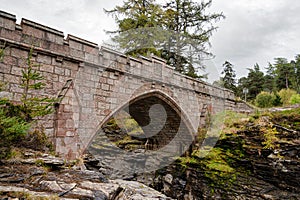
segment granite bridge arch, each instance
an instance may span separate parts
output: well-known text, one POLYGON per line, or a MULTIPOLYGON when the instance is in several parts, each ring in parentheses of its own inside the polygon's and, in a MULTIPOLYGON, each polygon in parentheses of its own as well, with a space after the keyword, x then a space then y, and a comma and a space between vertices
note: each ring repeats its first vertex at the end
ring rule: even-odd
MULTIPOLYGON (((0 65, 0 81, 7 83, 9 96, 14 101, 19 102, 23 92, 19 86, 22 74, 21 70, 25 65, 24 61, 27 57, 30 49, 34 49, 33 58, 34 62, 41 64, 36 68, 45 78, 46 88, 42 91, 33 91, 30 95, 58 97, 56 112, 40 121, 49 137, 52 138, 57 153, 67 158, 76 158, 86 149, 94 135, 109 116, 126 104, 138 106, 138 102, 147 102, 143 105, 154 105, 153 102, 163 105, 169 115, 180 115, 188 132, 195 133, 203 124, 206 112, 210 111, 214 113, 227 109, 238 109, 233 92, 225 89, 214 86, 208 83, 185 76, 177 72, 162 59, 154 56, 134 58, 104 47, 100 47, 95 43, 70 35, 64 36, 63 32, 34 22, 26 19, 21 19, 21 24, 17 24, 15 15, 0 11, 0 42, 5 48, 5 55, 0 65)), ((131 113, 142 126, 146 127, 145 122, 139 121, 138 116, 147 122, 147 112, 137 111, 131 113)))
POLYGON ((197 131, 192 125, 188 117, 176 102, 176 101, 162 91, 156 89, 152 89, 132 97, 131 99, 120 106, 116 109, 101 122, 99 126, 99 130, 94 134, 102 130, 102 126, 106 124, 110 119, 123 110, 136 121, 143 131, 142 135, 134 136, 138 139, 148 139, 145 148, 148 150, 156 150, 162 148, 172 142, 175 151, 181 152, 180 154, 184 153, 188 148, 194 139, 194 136, 197 131))

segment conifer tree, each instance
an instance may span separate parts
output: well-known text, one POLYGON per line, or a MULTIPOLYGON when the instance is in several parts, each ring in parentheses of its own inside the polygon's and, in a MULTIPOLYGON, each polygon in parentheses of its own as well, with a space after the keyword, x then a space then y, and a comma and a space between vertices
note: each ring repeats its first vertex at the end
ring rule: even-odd
POLYGON ((118 30, 107 32, 114 35, 112 38, 127 54, 135 56, 139 54, 144 55, 151 53, 166 59, 168 63, 181 73, 194 77, 200 77, 197 73, 197 68, 205 68, 201 62, 205 58, 212 57, 208 50, 210 44, 209 39, 212 34, 217 28, 214 24, 225 16, 221 13, 207 13, 207 9, 211 6, 212 0, 198 2, 190 0, 169 0, 163 5, 158 4, 153 0, 125 0, 122 6, 117 6, 112 10, 106 10, 107 13, 113 15, 118 26, 118 30))
POLYGON ((118 29, 114 31, 108 31, 106 32, 112 35, 112 40, 117 43, 120 48, 125 50, 126 54, 134 56, 141 55, 145 56, 150 53, 153 53, 159 56, 160 55, 155 47, 157 42, 159 43, 165 39, 160 39, 160 34, 156 29, 160 27, 162 11, 161 7, 155 3, 155 0, 126 0, 123 5, 117 6, 112 10, 105 10, 106 13, 113 16, 118 26, 118 29))
POLYGON ((223 70, 221 74, 223 75, 222 80, 224 87, 233 91, 236 93, 236 79, 235 81, 236 75, 234 69, 233 71, 233 66, 230 62, 226 61, 225 62, 223 65, 223 70))
POLYGON ((23 112, 25 120, 29 122, 33 120, 33 119, 37 117, 41 117, 51 113, 53 111, 52 108, 54 101, 55 103, 55 98, 42 97, 36 96, 31 93, 32 90, 40 90, 44 88, 46 84, 41 81, 45 78, 34 68, 40 66, 38 65, 33 63, 32 58, 33 49, 31 49, 29 53, 28 57, 26 60, 26 65, 22 71, 22 81, 21 86, 24 90, 21 100, 22 104, 21 107, 21 111, 23 112))

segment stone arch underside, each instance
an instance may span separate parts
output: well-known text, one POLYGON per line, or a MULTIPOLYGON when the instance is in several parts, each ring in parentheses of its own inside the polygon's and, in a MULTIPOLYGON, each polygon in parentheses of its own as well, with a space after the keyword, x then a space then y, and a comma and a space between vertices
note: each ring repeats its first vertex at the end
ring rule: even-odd
MULTIPOLYGON (((102 126, 117 113, 121 111, 121 110, 127 112, 138 124, 143 130, 144 134, 140 136, 140 139, 147 140, 144 148, 150 151, 165 150, 175 152, 179 155, 183 154, 193 142, 195 132, 193 129, 188 117, 173 99, 167 95, 159 91, 151 91, 153 92, 145 93, 132 99, 119 108, 112 112, 99 126, 98 132, 101 131, 102 126)), ((93 141, 92 139, 86 149, 88 149, 93 141)))

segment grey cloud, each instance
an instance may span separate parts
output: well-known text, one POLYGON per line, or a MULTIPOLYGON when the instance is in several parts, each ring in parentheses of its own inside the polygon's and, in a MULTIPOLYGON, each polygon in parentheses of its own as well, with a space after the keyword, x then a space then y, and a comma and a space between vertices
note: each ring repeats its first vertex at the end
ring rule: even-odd
POLYGON ((236 66, 236 70, 239 76, 246 75, 248 71, 244 68, 251 67, 257 62, 261 65, 262 68, 266 66, 268 62, 272 62, 272 59, 279 56, 283 57, 292 58, 295 54, 300 53, 298 48, 296 47, 300 45, 300 39, 296 36, 300 34, 300 16, 299 14, 300 2, 291 0, 267 0, 263 1, 255 0, 245 1, 245 0, 225 2, 220 0, 212 1, 215 5, 214 9, 219 10, 223 10, 227 17, 224 21, 220 23, 220 27, 217 33, 212 38, 212 49, 216 56, 215 62, 220 71, 221 67, 225 60, 229 60, 236 66))

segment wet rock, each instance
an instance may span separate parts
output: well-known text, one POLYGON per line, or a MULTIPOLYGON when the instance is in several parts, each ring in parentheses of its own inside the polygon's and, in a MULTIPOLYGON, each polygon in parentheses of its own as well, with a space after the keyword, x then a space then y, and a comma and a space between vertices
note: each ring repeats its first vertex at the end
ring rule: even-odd
POLYGON ((94 199, 97 200, 108 200, 109 198, 101 191, 97 191, 96 190, 94 199))
POLYGON ((95 197, 95 193, 94 191, 80 188, 76 188, 74 189, 67 194, 70 195, 79 196, 81 199, 89 197, 88 198, 94 199, 93 198, 95 197))
POLYGON ((80 187, 91 190, 99 191, 103 193, 108 199, 112 199, 116 196, 117 196, 121 189, 120 185, 112 183, 95 183, 88 181, 84 181, 80 183, 80 187))
POLYGON ((47 190, 53 191, 56 192, 61 192, 62 190, 62 189, 58 184, 56 181, 42 181, 39 183, 42 189, 47 190))
POLYGON ((31 164, 42 165, 46 165, 55 168, 60 168, 66 164, 64 160, 65 159, 58 158, 51 156, 47 156, 49 157, 45 157, 33 158, 23 159, 19 160, 20 163, 25 164, 31 164))
POLYGON ((119 185, 124 190, 115 198, 119 200, 125 199, 138 200, 144 199, 147 200, 170 200, 172 199, 163 194, 141 183, 133 181, 117 180, 112 180, 111 182, 119 185))
POLYGON ((164 181, 169 184, 171 185, 173 181, 173 176, 171 174, 167 174, 164 178, 164 181))
POLYGON ((36 176, 46 174, 46 172, 43 168, 33 167, 29 169, 29 175, 32 176, 36 176))
POLYGON ((0 181, 0 199, 21 198, 28 195, 33 199, 43 198, 58 197, 61 199, 87 199, 110 200, 119 200, 130 199, 134 200, 147 199, 155 200, 156 199, 168 199, 167 197, 159 192, 140 183, 132 181, 125 181, 119 180, 115 182, 112 182, 106 179, 100 172, 87 170, 60 169, 56 169, 48 173, 43 167, 33 166, 37 164, 27 164, 32 163, 31 161, 26 164, 12 164, 4 167, 0 166, 0 180, 5 181, 5 185, 2 186, 0 181), (16 183, 10 180, 16 180, 22 178, 21 182, 16 183))
MULTIPOLYGON (((27 189, 23 187, 9 186, 0 186, 0 194, 11 193, 12 193, 11 195, 7 195, 3 198, 0 199, 9 199, 13 198, 18 199, 26 199, 26 196, 30 196, 33 199, 38 199, 52 197, 56 196, 52 194, 47 192, 38 192, 30 190, 27 189), (20 196, 20 198, 17 197, 20 196)), ((0 196, 1 198, 1 194, 0 196)))
POLYGON ((84 177, 84 180, 91 181, 109 182, 108 181, 104 176, 102 173, 94 171, 86 170, 82 170, 84 171, 79 171, 80 176, 84 177))

